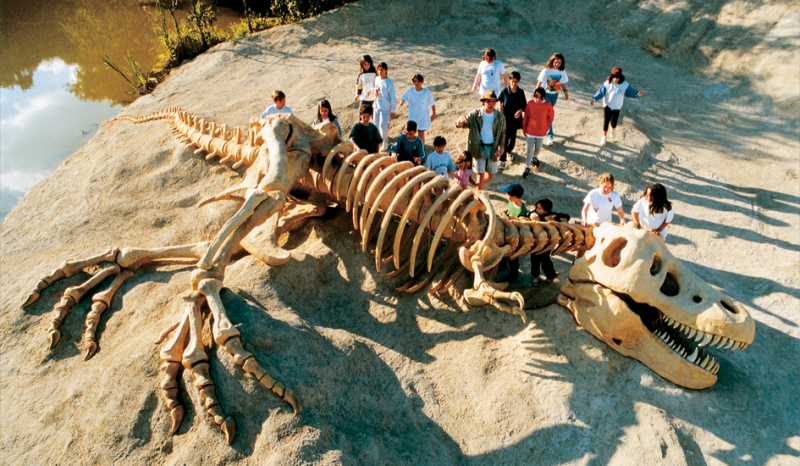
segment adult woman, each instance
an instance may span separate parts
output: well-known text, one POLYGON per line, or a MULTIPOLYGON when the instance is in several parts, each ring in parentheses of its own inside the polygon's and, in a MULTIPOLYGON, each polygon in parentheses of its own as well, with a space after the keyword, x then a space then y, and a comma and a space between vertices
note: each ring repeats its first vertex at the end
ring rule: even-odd
MULTIPOLYGON (((569 80, 565 68, 565 63, 564 56, 560 53, 554 53, 550 58, 541 72, 538 77, 537 87, 544 87, 546 92, 546 100, 554 107, 558 99, 558 91, 563 90, 565 100, 569 100, 569 94, 565 85, 569 80)), ((546 145, 552 145, 554 133, 552 125, 548 128, 546 145)))
POLYGON ((506 71, 502 63, 496 60, 496 52, 492 49, 487 49, 484 53, 480 64, 471 90, 474 94, 478 89, 481 96, 485 95, 486 91, 490 90, 494 91, 496 96, 499 96, 503 88, 508 87, 509 81, 506 71), (503 86, 501 87, 500 77, 503 77, 503 86))
POLYGON ((338 130, 340 138, 342 135, 342 131, 339 123, 337 117, 333 114, 331 105, 328 100, 323 100, 319 102, 317 112, 317 118, 311 122, 311 125, 314 126, 326 123, 331 122, 335 124, 338 130))

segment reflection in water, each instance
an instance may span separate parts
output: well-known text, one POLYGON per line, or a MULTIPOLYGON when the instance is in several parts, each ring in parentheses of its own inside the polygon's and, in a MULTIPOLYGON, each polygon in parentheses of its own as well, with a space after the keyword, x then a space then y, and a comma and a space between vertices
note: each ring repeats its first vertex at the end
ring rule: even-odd
POLYGON ((113 117, 121 108, 107 100, 102 102, 82 101, 67 90, 76 83, 79 70, 76 65, 69 65, 58 58, 41 63, 31 74, 31 84, 25 91, 17 87, 0 89, 0 174, 0 215, 4 218, 11 209, 31 187, 51 174, 65 158, 85 144, 96 131, 101 122, 113 117))
MULTIPOLYGON (((151 70, 157 61, 154 26, 162 21, 152 5, 132 0, 62 0, 58 2, 39 0, 0 1, 0 146, 0 221, 29 189, 54 171, 60 162, 88 141, 101 122, 113 117, 123 106, 137 97, 127 83, 104 63, 101 58, 105 55, 125 70, 125 55, 131 51, 144 70, 151 70)), ((218 9, 216 26, 223 29, 240 18, 232 10, 218 9)), ((184 11, 178 19, 187 17, 184 11)))

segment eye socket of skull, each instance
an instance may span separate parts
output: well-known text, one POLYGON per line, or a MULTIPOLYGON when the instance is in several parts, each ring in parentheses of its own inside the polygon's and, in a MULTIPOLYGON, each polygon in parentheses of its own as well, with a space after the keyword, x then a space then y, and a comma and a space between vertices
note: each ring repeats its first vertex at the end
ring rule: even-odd
POLYGON ((671 297, 677 296, 680 292, 680 286, 676 277, 672 273, 668 272, 666 275, 664 282, 659 290, 665 295, 671 297))
POLYGON ((651 276, 655 276, 659 274, 662 269, 663 263, 662 259, 659 255, 655 255, 653 259, 653 262, 650 269, 650 274, 651 276))
POLYGON ((624 238, 617 238, 612 241, 602 254, 602 260, 603 264, 610 268, 613 268, 619 265, 621 261, 621 255, 622 251, 627 245, 628 241, 624 238))

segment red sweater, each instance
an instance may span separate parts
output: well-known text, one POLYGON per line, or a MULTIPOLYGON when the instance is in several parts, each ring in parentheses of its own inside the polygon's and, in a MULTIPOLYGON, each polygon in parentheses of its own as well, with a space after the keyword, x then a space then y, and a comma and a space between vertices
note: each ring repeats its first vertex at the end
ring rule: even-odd
POLYGON ((550 103, 546 101, 537 104, 534 100, 530 100, 525 109, 522 129, 525 135, 544 137, 548 130, 554 119, 554 109, 550 103))

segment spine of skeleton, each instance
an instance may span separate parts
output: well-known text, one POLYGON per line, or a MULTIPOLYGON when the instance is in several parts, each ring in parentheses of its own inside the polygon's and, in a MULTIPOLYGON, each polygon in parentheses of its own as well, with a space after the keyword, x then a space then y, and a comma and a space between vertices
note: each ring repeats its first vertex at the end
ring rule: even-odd
MULTIPOLYGON (((350 142, 343 142, 329 153, 314 185, 317 189, 330 196, 352 214, 354 227, 361 236, 362 250, 366 251, 374 239, 375 268, 380 272, 383 264, 393 264, 395 270, 386 275, 393 276, 406 272, 412 279, 417 275, 426 275, 424 282, 412 280, 400 287, 399 291, 415 291, 437 275, 442 275, 431 289, 435 291, 451 286, 455 280, 448 277, 464 268, 458 266, 456 243, 466 247, 484 237, 489 224, 486 208, 478 196, 478 191, 455 184, 445 177, 408 162, 400 162, 384 153, 372 154, 359 150, 350 142), (421 250, 424 261, 416 262, 421 250)), ((493 233, 493 241, 500 246, 511 245, 506 255, 512 258, 548 252, 555 254, 591 248, 594 242, 592 227, 500 217, 493 233)))
POLYGON ((173 134, 187 144, 196 147, 195 154, 206 152, 205 158, 209 160, 215 157, 220 157, 220 163, 231 162, 234 169, 244 165, 252 165, 258 154, 261 145, 256 142, 261 125, 257 119, 251 119, 247 135, 243 138, 242 130, 236 127, 231 130, 224 124, 219 126, 214 122, 209 122, 190 112, 182 110, 178 107, 172 107, 165 110, 139 117, 125 116, 116 117, 108 122, 121 121, 129 121, 135 124, 140 124, 156 120, 171 119, 173 126, 173 134))

